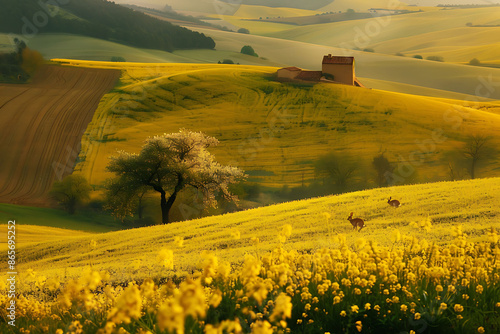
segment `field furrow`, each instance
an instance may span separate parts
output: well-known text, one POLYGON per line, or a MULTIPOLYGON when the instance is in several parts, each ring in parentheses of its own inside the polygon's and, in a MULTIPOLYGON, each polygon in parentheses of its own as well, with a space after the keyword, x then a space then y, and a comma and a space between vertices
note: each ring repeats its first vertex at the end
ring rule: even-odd
POLYGON ((4 162, 0 167, 0 202, 31 205, 45 205, 49 203, 47 194, 53 182, 72 172, 80 147, 80 140, 103 94, 112 89, 120 74, 119 70, 85 69, 49 66, 40 71, 31 84, 22 85, 1 85, 0 102, 0 125, 1 141, 0 152, 4 162))

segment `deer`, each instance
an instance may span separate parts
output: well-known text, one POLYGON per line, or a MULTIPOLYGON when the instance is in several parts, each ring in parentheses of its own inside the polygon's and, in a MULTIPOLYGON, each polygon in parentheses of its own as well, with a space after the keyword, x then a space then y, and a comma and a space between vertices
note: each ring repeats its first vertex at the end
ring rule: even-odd
POLYGON ((353 212, 351 212, 349 217, 347 218, 353 226, 353 229, 356 229, 358 226, 359 228, 358 232, 360 232, 362 228, 366 226, 364 222, 361 218, 352 218, 353 214, 353 212))
POLYGON ((391 206, 396 208, 400 206, 401 204, 398 200, 394 199, 391 198, 393 197, 390 197, 387 203, 391 206))

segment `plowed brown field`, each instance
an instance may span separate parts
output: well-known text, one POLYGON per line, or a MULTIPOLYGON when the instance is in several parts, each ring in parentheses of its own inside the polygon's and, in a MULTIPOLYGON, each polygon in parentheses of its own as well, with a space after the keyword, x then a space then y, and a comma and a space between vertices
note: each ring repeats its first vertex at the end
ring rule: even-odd
POLYGON ((53 182, 71 173, 80 148, 81 138, 97 107, 102 96, 113 88, 121 71, 110 70, 47 66, 39 71, 32 83, 21 85, 0 84, 0 203, 7 203, 42 206, 50 204, 48 193, 53 182))

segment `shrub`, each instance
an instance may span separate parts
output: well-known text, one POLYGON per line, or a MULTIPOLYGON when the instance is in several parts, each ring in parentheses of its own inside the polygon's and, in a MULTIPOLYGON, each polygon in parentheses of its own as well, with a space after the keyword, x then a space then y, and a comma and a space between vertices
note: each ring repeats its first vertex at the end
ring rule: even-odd
POLYGON ((376 51, 372 48, 366 48, 362 50, 365 52, 374 52, 376 51))
POLYGON ((469 65, 478 66, 481 64, 479 60, 476 58, 474 58, 469 61, 469 65))
POLYGON ((440 56, 429 56, 425 58, 428 60, 440 62, 444 62, 444 58, 440 56))
POLYGON ((235 62, 230 59, 223 59, 223 60, 221 63, 219 60, 219 64, 235 64, 233 63, 235 62))
POLYGON ((61 181, 56 181, 53 186, 49 194, 70 214, 74 214, 78 205, 82 204, 84 201, 88 201, 90 197, 90 193, 92 189, 87 180, 83 176, 79 175, 72 174, 67 176, 61 181))
POLYGON ((419 59, 423 59, 424 58, 420 55, 414 55, 413 58, 419 59))
POLYGON ((257 55, 253 48, 253 47, 249 45, 244 45, 246 46, 243 46, 240 52, 243 54, 249 55, 253 56, 258 57, 258 53, 257 55))
POLYGON ((118 56, 114 56, 111 58, 111 62, 126 62, 126 59, 124 57, 118 56))
POLYGON ((241 28, 236 32, 246 34, 250 34, 250 31, 248 29, 244 28, 241 28))

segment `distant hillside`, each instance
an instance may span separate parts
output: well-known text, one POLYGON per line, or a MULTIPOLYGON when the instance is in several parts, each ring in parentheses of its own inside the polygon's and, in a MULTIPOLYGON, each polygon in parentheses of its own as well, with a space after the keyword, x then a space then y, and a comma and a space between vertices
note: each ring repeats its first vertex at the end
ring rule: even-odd
MULTIPOLYGON (((240 3, 247 5, 253 5, 273 7, 283 7, 303 9, 316 10, 335 1, 333 0, 310 0, 306 1, 302 0, 244 0, 240 3)), ((222 1, 230 3, 233 1, 231 0, 222 0, 222 1)))
POLYGON ((67 4, 57 6, 51 5, 40 5, 44 3, 35 0, 3 0, 0 15, 0 32, 22 34, 26 39, 41 32, 56 32, 77 34, 125 43, 138 47, 171 51, 178 49, 185 49, 202 48, 211 49, 215 48, 215 41, 201 33, 195 32, 149 16, 139 12, 102 0, 69 0, 67 4))
POLYGON ((444 0, 405 0, 404 2, 408 3, 409 5, 428 6, 436 6, 444 4, 461 5, 468 5, 472 4, 477 5, 489 5, 497 3, 500 3, 499 1, 481 0, 448 0, 450 1, 444 0))

